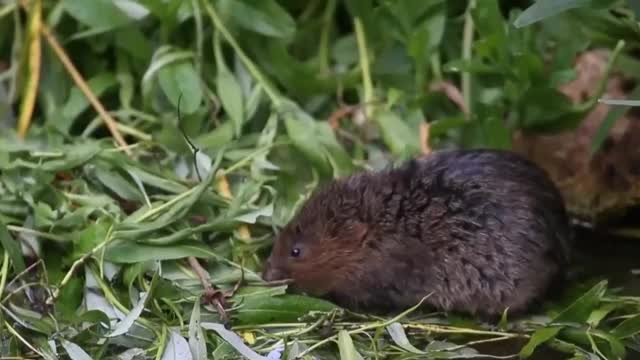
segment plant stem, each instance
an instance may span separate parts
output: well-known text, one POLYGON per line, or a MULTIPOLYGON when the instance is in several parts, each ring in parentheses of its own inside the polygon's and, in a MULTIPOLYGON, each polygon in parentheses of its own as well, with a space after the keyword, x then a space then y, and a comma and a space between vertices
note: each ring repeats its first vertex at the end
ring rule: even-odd
MULTIPOLYGON (((346 332, 351 335, 363 332, 371 329, 384 327, 399 320, 419 308, 422 304, 431 294, 430 294, 421 299, 419 303, 405 311, 393 318, 385 321, 377 322, 368 324, 354 330, 346 332)), ((338 334, 335 335, 322 340, 311 346, 300 354, 298 358, 303 358, 307 354, 308 354, 315 349, 329 342, 334 341, 338 338, 338 334)))
POLYGON ((20 109, 20 113, 18 121, 18 134, 21 139, 25 137, 31 123, 36 102, 41 70, 42 58, 41 37, 40 33, 42 26, 42 4, 41 0, 35 0, 30 5, 29 11, 28 32, 28 54, 27 65, 28 73, 25 84, 20 109))
POLYGON ((38 350, 32 345, 23 337, 6 321, 4 321, 4 324, 8 331, 17 338, 26 346, 37 354, 43 358, 46 358, 43 353, 38 350))
POLYGON ((202 2, 213 22, 216 29, 222 34, 225 39, 234 50, 247 69, 258 83, 260 84, 274 105, 277 107, 281 106, 282 101, 281 97, 273 86, 268 81, 253 62, 249 58, 244 52, 236 40, 224 24, 221 19, 214 6, 210 2, 202 0, 202 2))
POLYGON ((6 283, 7 275, 8 277, 9 265, 9 255, 7 250, 4 250, 3 260, 0 278, 0 299, 1 297, 6 283))
POLYGON ((71 267, 67 272, 62 280, 58 286, 54 291, 51 301, 52 304, 59 295, 60 291, 71 279, 73 275, 79 266, 84 264, 87 260, 106 245, 108 244, 111 237, 113 227, 110 227, 104 240, 90 251, 74 262, 71 267))
MULTIPOLYGON (((363 103, 368 104, 373 103, 373 88, 370 70, 370 63, 368 55, 368 51, 366 41, 366 37, 361 19, 357 17, 354 20, 354 24, 359 54, 359 60, 363 81, 363 103)), ((371 116, 372 108, 368 106, 364 108, 365 114, 368 118, 371 116)))
POLYGON ((31 229, 23 227, 12 225, 7 225, 7 229, 14 232, 24 233, 26 234, 35 235, 42 238, 55 241, 64 242, 68 240, 58 235, 57 235, 46 233, 31 229))
POLYGON ((165 325, 164 327, 163 325, 160 340, 159 338, 158 350, 156 354, 155 360, 159 360, 161 359, 164 352, 166 346, 167 334, 167 329, 165 325))
POLYGON ((331 27, 334 13, 336 8, 336 0, 328 0, 327 5, 323 14, 322 25, 322 30, 320 36, 320 41, 318 53, 320 69, 321 74, 328 74, 330 69, 329 52, 329 39, 331 31, 331 27))
MULTIPOLYGON (((471 12, 476 7, 476 0, 470 0, 465 15, 465 19, 463 33, 463 38, 462 55, 465 62, 471 61, 472 57, 472 49, 474 33, 474 25, 471 12)), ((469 71, 465 71, 462 75, 462 89, 465 106, 470 111, 466 116, 469 120, 472 109, 471 93, 472 81, 471 74, 469 71)))
POLYGON ((195 25, 196 45, 196 63, 197 71, 200 76, 203 76, 202 71, 203 47, 203 23, 202 18, 201 9, 198 5, 198 0, 191 0, 191 6, 193 10, 194 21, 195 25))
POLYGON ((67 71, 72 78, 76 85, 86 97, 105 123, 113 137, 120 147, 124 148, 125 153, 130 156, 132 155, 127 143, 118 129, 116 120, 109 114, 93 92, 68 56, 65 51, 54 36, 50 31, 47 26, 43 25, 41 31, 47 41, 64 66, 67 71))

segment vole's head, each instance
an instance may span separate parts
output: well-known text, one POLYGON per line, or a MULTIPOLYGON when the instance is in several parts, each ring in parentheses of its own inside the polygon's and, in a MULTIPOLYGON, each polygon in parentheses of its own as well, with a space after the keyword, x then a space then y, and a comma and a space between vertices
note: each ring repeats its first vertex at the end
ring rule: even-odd
POLYGON ((293 288, 318 296, 326 294, 349 278, 355 266, 360 266, 364 257, 363 247, 368 231, 367 225, 362 220, 362 194, 355 191, 353 187, 344 182, 335 182, 314 194, 290 223, 285 226, 275 241, 272 251, 264 269, 263 278, 268 281, 289 279, 293 281, 293 288))

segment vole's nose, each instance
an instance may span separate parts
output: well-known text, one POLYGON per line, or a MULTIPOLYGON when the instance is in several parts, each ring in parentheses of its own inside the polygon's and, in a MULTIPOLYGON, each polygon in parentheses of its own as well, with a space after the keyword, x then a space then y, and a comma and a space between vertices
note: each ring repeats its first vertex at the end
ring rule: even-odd
POLYGON ((262 276, 264 280, 269 282, 284 279, 287 275, 281 270, 276 267, 271 266, 267 265, 267 266, 264 270, 262 276))

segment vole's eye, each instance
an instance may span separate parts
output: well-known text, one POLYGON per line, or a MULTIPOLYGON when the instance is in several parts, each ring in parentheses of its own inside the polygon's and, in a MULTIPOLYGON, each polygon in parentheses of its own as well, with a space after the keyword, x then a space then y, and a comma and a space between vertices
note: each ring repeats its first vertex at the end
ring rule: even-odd
POLYGON ((291 251, 291 256, 294 257, 299 257, 301 253, 301 250, 298 248, 293 248, 291 251))

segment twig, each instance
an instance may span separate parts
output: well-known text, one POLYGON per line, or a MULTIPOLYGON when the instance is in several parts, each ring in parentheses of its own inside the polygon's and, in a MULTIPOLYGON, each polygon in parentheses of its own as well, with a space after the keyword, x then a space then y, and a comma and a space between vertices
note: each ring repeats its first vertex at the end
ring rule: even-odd
POLYGON ((329 116, 328 121, 329 126, 333 129, 338 129, 339 125, 341 119, 352 114, 360 108, 359 106, 347 105, 341 107, 336 110, 329 116))
POLYGON ((419 129, 419 133, 421 150, 424 155, 428 155, 430 154, 432 150, 429 143, 429 136, 430 124, 426 122, 422 122, 420 125, 419 129))
MULTIPOLYGON (((118 145, 123 148, 127 155, 133 155, 128 146, 128 145, 118 129, 116 120, 108 113, 92 91, 84 79, 48 27, 44 23, 41 28, 41 32, 54 52, 55 52, 61 62, 77 86, 87 98, 94 108, 98 113, 111 133, 118 145)), ((25 1, 22 1, 22 5, 25 6, 25 1)))
POLYGON ((469 108, 465 101, 465 97, 456 86, 451 83, 447 81, 439 81, 431 84, 430 89, 432 91, 437 91, 442 92, 454 103, 458 106, 458 107, 465 115, 469 115, 469 108))
MULTIPOLYGON (((17 273, 6 286, 7 288, 11 287, 11 285, 21 277, 32 270, 35 267, 44 261, 41 259, 39 259, 27 267, 22 271, 18 274, 17 273)), ((2 291, 0 291, 1 295, 2 291)))
POLYGON ((40 33, 42 25, 42 4, 41 0, 32 1, 30 12, 27 38, 29 42, 28 49, 28 69, 29 73, 25 87, 25 93, 21 103, 20 113, 18 123, 18 134, 22 139, 26 135, 34 112, 40 78, 42 58, 41 38, 40 33))
POLYGON ((32 345, 23 337, 6 321, 4 321, 4 324, 10 333, 20 340, 23 344, 43 358, 45 358, 44 354, 38 350, 32 345))
POLYGON ((55 241, 64 242, 66 239, 62 237, 52 234, 42 232, 28 228, 12 225, 7 225, 7 229, 13 232, 22 233, 33 235, 37 235, 39 237, 46 239, 55 241))
POLYGON ((210 304, 214 306, 220 316, 222 323, 226 326, 228 326, 229 319, 225 307, 225 300, 224 302, 225 295, 212 284, 210 280, 210 274, 202 266, 195 257, 192 256, 187 258, 192 269, 196 274, 204 290, 203 291, 202 299, 204 303, 210 304))
MULTIPOLYGON (((351 335, 364 332, 376 328, 382 328, 387 326, 393 323, 398 321, 412 312, 419 308, 426 299, 431 296, 431 293, 421 299, 417 304, 403 312, 391 319, 385 321, 368 324, 356 329, 348 331, 348 334, 351 335)), ((330 337, 324 339, 311 346, 301 353, 297 358, 302 358, 309 353, 315 349, 329 342, 337 340, 338 335, 337 334, 330 337)))

